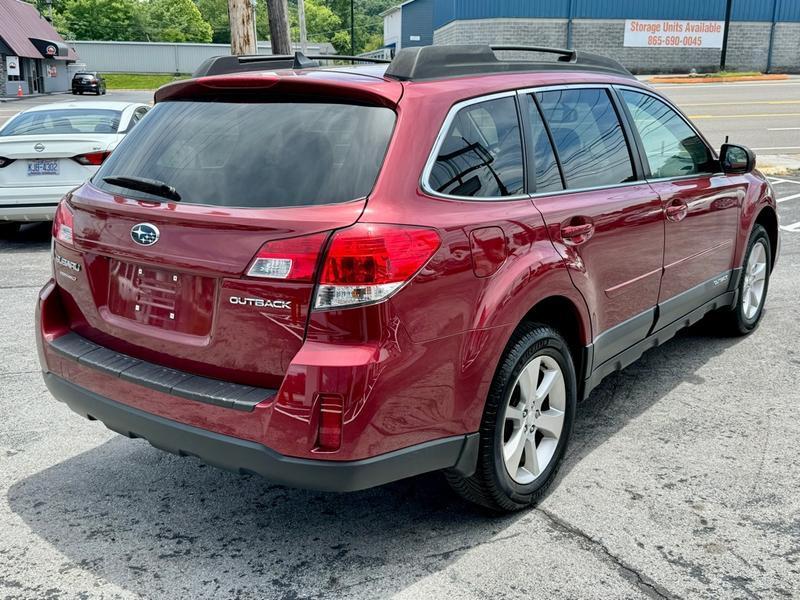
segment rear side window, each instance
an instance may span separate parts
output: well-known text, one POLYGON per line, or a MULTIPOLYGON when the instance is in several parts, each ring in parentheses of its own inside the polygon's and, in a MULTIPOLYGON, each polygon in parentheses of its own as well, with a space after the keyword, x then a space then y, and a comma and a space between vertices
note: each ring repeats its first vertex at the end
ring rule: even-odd
POLYGON ((443 140, 428 179, 429 186, 437 192, 460 197, 502 197, 522 194, 524 190, 524 175, 521 137, 516 105, 512 96, 469 105, 461 109, 455 116, 443 140))
POLYGON ((679 115, 665 103, 650 95, 621 89, 621 94, 632 116, 646 154, 652 177, 657 178, 667 178, 713 172, 716 166, 712 155, 705 143, 679 115))
POLYGON ((395 113, 388 108, 334 103, 254 103, 174 101, 157 104, 143 121, 136 126, 104 164, 92 180, 94 185, 112 193, 148 199, 147 193, 120 188, 105 183, 102 177, 119 176, 155 179, 174 187, 184 203, 236 207, 266 208, 337 203, 364 197, 370 192, 379 172, 395 124, 395 113))
POLYGON ((36 135, 86 134, 91 133, 116 133, 120 122, 121 112, 107 109, 57 109, 51 110, 34 111, 21 114, 15 118, 0 132, 0 136, 36 135))
POLYGON ((550 128, 568 188, 574 189, 613 185, 635 180, 635 176, 628 146, 617 113, 606 89, 565 89, 537 93, 544 117, 550 128))

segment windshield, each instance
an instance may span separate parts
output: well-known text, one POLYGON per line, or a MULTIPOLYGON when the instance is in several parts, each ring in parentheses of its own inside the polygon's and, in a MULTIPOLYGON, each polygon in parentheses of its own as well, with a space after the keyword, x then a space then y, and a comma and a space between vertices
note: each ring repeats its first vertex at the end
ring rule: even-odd
POLYGON ((278 207, 337 203, 364 197, 370 192, 379 172, 395 121, 395 113, 388 108, 332 103, 251 103, 171 101, 157 104, 105 162, 92 181, 95 186, 110 192, 130 197, 151 199, 147 193, 114 186, 103 181, 104 177, 132 177, 156 180, 174 188, 185 203, 235 207, 278 207))
POLYGON ((118 129, 121 115, 120 111, 104 109, 55 109, 22 113, 16 117, 0 132, 0 136, 76 134, 107 133, 116 133, 118 129))

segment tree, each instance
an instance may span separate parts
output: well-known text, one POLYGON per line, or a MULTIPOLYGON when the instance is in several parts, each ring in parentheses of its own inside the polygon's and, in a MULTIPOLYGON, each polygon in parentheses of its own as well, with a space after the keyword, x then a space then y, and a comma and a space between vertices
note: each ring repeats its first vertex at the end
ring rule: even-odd
POLYGON ((190 0, 151 0, 146 4, 148 20, 148 31, 150 38, 154 41, 183 42, 194 42, 207 43, 212 41, 212 28, 203 18, 196 5, 190 0))
MULTIPOLYGON (((309 41, 320 42, 329 42, 335 34, 342 29, 342 23, 340 18, 329 8, 321 3, 317 0, 305 0, 305 8, 307 32, 309 41)), ((297 14, 296 5, 290 6, 291 20, 291 36, 293 40, 299 39, 299 28, 297 14)))
POLYGON ((141 41, 146 39, 145 29, 146 17, 142 4, 136 0, 68 0, 64 6, 64 14, 54 20, 60 31, 73 39, 82 40, 100 40, 141 41))
POLYGON ((204 20, 209 23, 212 31, 212 42, 217 43, 230 44, 231 39, 230 30, 230 24, 228 10, 228 0, 193 0, 204 20))

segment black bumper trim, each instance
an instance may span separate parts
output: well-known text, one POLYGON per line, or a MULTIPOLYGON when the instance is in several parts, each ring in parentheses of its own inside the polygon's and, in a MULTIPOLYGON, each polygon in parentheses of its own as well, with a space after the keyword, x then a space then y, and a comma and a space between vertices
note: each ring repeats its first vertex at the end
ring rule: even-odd
POLYGON ((72 383, 52 373, 44 373, 45 384, 56 399, 64 402, 75 412, 91 420, 99 420, 111 430, 131 438, 144 438, 156 448, 182 456, 194 456, 213 466, 234 472, 258 474, 278 484, 327 491, 345 492, 361 490, 432 471, 452 468, 466 475, 474 471, 478 434, 459 435, 427 442, 366 459, 351 461, 311 460, 285 456, 261 444, 213 432, 154 415, 109 399, 72 383))
POLYGON ((204 377, 154 364, 105 348, 86 339, 75 333, 70 333, 51 341, 50 346, 61 355, 85 365, 142 386, 162 392, 205 403, 243 411, 252 411, 256 405, 275 395, 278 390, 243 385, 204 377))

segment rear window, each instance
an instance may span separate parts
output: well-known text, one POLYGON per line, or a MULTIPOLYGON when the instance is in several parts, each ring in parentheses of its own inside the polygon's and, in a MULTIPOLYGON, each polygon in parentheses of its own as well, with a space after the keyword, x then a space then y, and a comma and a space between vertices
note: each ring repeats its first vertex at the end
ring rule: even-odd
POLYGON ((21 114, 12 120, 0 133, 1 137, 24 135, 48 135, 106 133, 116 133, 119 127, 121 112, 107 109, 58 109, 37 111, 21 114))
POLYGON ((389 108, 327 103, 251 103, 171 101, 157 104, 148 115, 124 140, 91 181, 100 189, 130 197, 164 200, 144 193, 106 184, 102 178, 112 176, 141 177, 158 180, 175 188, 184 203, 236 207, 264 208, 337 203, 364 197, 370 192, 379 172, 394 127, 395 113, 389 108))

